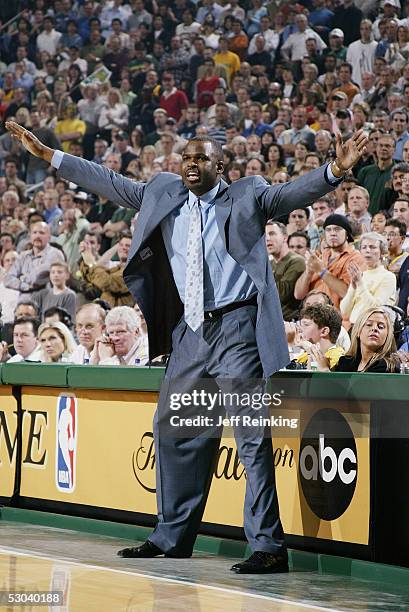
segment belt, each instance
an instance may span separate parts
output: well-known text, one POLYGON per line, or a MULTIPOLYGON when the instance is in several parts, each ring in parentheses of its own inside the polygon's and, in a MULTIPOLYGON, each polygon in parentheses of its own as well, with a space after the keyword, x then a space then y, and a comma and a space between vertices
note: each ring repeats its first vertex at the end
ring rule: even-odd
POLYGON ((248 299, 248 300, 237 302, 232 303, 221 308, 204 312, 204 319, 207 320, 223 316, 225 314, 239 308, 251 305, 253 306, 257 306, 257 297, 253 295, 253 297, 248 299))

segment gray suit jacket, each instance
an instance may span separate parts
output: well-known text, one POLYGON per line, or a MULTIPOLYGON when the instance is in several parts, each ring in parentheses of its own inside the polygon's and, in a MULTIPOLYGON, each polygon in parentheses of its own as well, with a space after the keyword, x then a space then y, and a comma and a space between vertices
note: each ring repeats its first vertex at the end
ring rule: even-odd
MULTIPOLYGON (((130 291, 139 305, 147 321, 150 352, 150 358, 170 352, 172 331, 183 313, 183 307, 176 288, 164 245, 160 225, 161 220, 175 208, 181 206, 186 200, 188 192, 179 175, 168 173, 161 173, 146 183, 132 181, 104 167, 70 155, 65 154, 58 172, 59 176, 74 182, 86 190, 102 195, 117 204, 140 211, 124 276, 130 291)), ((220 234, 230 255, 237 261, 252 279, 258 289, 258 311, 256 329, 256 337, 264 373, 266 377, 288 364, 289 359, 280 303, 273 275, 269 264, 264 235, 266 221, 288 214, 295 209, 305 207, 336 187, 327 181, 325 165, 290 183, 271 186, 261 177, 251 177, 243 178, 228 186, 223 180, 216 200, 216 218, 220 234)))

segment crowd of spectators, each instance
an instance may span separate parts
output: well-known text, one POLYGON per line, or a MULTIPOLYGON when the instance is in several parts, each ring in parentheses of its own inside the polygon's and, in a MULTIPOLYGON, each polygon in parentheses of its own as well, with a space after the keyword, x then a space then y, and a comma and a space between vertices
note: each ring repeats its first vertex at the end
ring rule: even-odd
POLYGON ((358 128, 368 132, 368 147, 360 162, 334 192, 266 226, 266 242, 281 301, 293 366, 310 368, 391 371, 399 367, 395 342, 407 349, 409 335, 405 329, 409 291, 409 2, 364 0, 218 0, 20 0, 0 6, 0 300, 2 308, 2 360, 145 365, 149 360, 145 322, 122 277, 138 215, 57 177, 50 165, 31 155, 5 130, 4 120, 12 119, 31 130, 45 145, 96 162, 137 181, 147 181, 161 171, 180 173, 182 149, 190 137, 208 135, 222 143, 225 161, 224 181, 231 183, 244 176, 261 175, 270 184, 285 183, 335 158, 335 134, 339 132, 346 141, 358 128), (371 337, 382 368, 373 364, 371 337))

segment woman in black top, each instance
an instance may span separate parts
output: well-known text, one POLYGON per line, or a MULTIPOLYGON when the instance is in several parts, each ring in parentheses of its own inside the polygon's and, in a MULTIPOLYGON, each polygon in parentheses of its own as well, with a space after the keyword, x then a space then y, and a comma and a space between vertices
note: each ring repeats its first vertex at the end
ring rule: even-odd
POLYGON ((382 307, 374 307, 363 312, 354 325, 351 338, 351 346, 346 355, 341 357, 331 371, 348 372, 388 373, 399 372, 400 366, 400 360, 397 354, 392 320, 386 309, 382 307))

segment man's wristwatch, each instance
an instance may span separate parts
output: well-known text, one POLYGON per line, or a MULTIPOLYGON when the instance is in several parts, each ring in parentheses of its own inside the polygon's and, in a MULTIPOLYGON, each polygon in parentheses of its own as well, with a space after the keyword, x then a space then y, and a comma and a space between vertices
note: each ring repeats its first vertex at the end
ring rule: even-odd
POLYGON ((344 177, 347 173, 347 172, 342 170, 338 165, 336 160, 333 160, 331 163, 331 170, 334 175, 336 178, 340 178, 344 177))

